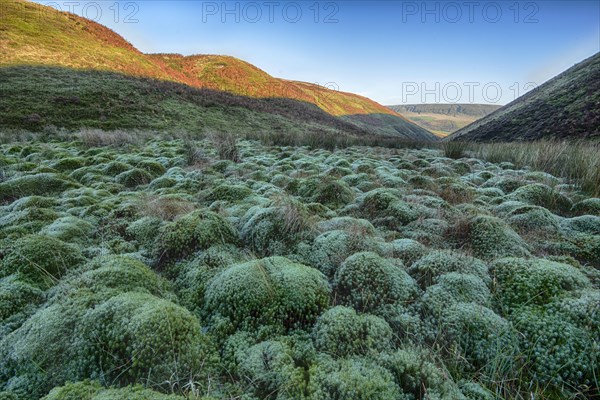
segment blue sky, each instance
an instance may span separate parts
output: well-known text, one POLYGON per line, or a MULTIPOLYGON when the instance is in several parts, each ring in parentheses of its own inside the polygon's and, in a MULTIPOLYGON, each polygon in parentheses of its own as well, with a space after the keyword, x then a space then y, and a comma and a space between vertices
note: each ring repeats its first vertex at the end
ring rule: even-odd
POLYGON ((94 19, 119 33, 143 52, 172 52, 186 54, 224 54, 239 57, 278 77, 310 82, 364 95, 384 104, 452 102, 474 102, 506 104, 535 84, 540 84, 578 62, 600 51, 600 1, 417 1, 249 1, 170 1, 152 0, 132 1, 73 1, 38 1, 94 19))

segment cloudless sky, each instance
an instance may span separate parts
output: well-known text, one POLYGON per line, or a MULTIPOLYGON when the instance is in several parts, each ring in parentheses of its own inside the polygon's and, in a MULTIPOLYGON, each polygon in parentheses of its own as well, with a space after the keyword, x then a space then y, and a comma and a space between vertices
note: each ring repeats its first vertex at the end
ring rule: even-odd
POLYGON ((367 96, 383 104, 469 102, 505 104, 534 85, 538 85, 580 61, 600 51, 600 1, 351 1, 195 1, 142 0, 138 1, 44 1, 37 2, 82 15, 108 26, 145 53, 218 54, 231 55, 249 62, 277 77, 310 82, 367 96))

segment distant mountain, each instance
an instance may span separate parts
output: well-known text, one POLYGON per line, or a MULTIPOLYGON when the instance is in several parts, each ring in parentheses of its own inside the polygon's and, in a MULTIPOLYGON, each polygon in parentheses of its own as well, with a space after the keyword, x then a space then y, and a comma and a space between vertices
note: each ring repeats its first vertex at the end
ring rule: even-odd
POLYGON ((400 114, 409 120, 439 136, 444 137, 464 127, 477 120, 486 116, 500 108, 501 106, 485 104, 413 104, 409 105, 403 105, 387 106, 392 110, 400 114))
MULTIPOLYGON (((78 80, 82 71, 94 71, 102 76, 93 77, 105 82, 103 97, 96 100, 104 104, 113 102, 113 109, 123 101, 122 94, 109 88, 120 86, 107 84, 105 79, 116 76, 121 84, 129 78, 143 78, 177 83, 197 89, 204 89, 219 106, 228 106, 216 92, 224 92, 249 99, 237 102, 238 106, 244 107, 252 103, 252 112, 270 113, 265 99, 281 99, 286 101, 286 108, 300 108, 287 114, 297 116, 301 114, 307 117, 305 103, 319 107, 308 114, 315 116, 320 110, 331 117, 345 117, 333 125, 365 134, 395 135, 406 139, 435 140, 435 136, 426 130, 415 125, 393 111, 367 98, 353 94, 330 90, 313 84, 275 78, 255 66, 232 57, 216 55, 183 56, 174 54, 144 54, 110 29, 76 15, 22 0, 3 0, 1 5, 0 32, 0 68, 5 79, 16 79, 3 81, 0 109, 5 115, 0 117, 0 126, 15 126, 16 121, 38 115, 32 120, 51 121, 59 126, 63 125, 61 114, 43 104, 31 102, 36 99, 59 98, 67 93, 74 98, 95 99, 80 91, 91 89, 68 85, 78 80), (38 86, 28 86, 30 99, 20 108, 15 106, 24 99, 11 88, 12 83, 21 84, 23 68, 43 68, 37 71, 28 70, 37 77, 38 86), (73 79, 64 79, 69 70, 75 74, 73 79), (16 102, 15 98, 5 98, 9 92, 21 99, 16 102), (367 125, 362 124, 365 118, 377 122, 367 125), (251 100, 261 100, 256 105, 251 100)), ((102 127, 108 125, 119 126, 119 122, 140 119, 140 114, 130 118, 125 114, 114 121, 112 114, 101 110, 104 106, 100 104, 87 104, 93 110, 98 110, 98 117, 77 121, 77 115, 69 117, 69 123, 102 127)), ((171 110, 163 103, 169 99, 162 97, 162 103, 144 105, 154 109, 154 114, 164 115, 168 120, 171 110)), ((192 112, 185 114, 201 125, 216 126, 215 121, 202 121, 203 109, 196 109, 200 117, 192 112)), ((319 118, 321 122, 304 120, 304 124, 321 124, 327 117, 319 118)), ((128 83, 129 89, 139 88, 138 81, 128 83)), ((144 95, 134 90, 129 96, 136 98, 144 95)), ((282 107, 272 110, 282 118, 282 107)), ((194 101, 194 107, 199 107, 202 102, 194 101)), ((140 129, 147 122, 140 120, 140 129)))
POLYGON ((446 140, 483 141, 529 141, 543 139, 567 139, 600 138, 600 52, 579 63, 552 79, 484 118, 471 124, 449 136, 446 140))

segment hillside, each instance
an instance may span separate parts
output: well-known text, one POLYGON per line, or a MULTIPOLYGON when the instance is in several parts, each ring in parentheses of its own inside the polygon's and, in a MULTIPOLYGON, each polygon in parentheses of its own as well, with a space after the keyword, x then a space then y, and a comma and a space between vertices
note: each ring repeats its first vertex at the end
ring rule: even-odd
POLYGON ((441 137, 446 136, 495 111, 501 107, 496 105, 488 104, 414 104, 410 105, 401 105, 389 106, 387 107, 400 114, 409 120, 441 137))
MULTIPOLYGON (((200 55, 185 57, 180 55, 160 54, 143 54, 120 36, 106 27, 69 13, 59 12, 51 8, 19 0, 2 3, 3 16, 0 28, 0 68, 29 67, 59 67, 66 71, 94 70, 100 73, 112 72, 119 73, 122 77, 147 78, 178 83, 198 89, 209 89, 247 97, 251 99, 281 98, 291 100, 289 104, 302 109, 293 113, 304 113, 305 106, 299 103, 309 103, 315 105, 329 115, 345 117, 345 123, 335 123, 343 126, 354 125, 350 130, 360 131, 364 134, 392 134, 406 138, 424 140, 434 140, 434 136, 425 130, 415 126, 396 113, 369 99, 353 94, 329 90, 312 84, 275 78, 251 64, 231 57, 215 55, 200 55), (370 115, 377 123, 366 128, 360 123, 354 124, 357 115, 370 115), (383 120, 391 120, 393 127, 373 128, 384 125, 383 120)), ((80 87, 71 87, 59 80, 48 77, 49 83, 38 82, 42 87, 31 87, 30 98, 47 97, 60 97, 64 91, 71 91, 77 98, 80 87)), ((118 92, 104 92, 116 106, 123 100, 118 92)), ((24 118, 32 114, 39 114, 34 110, 46 107, 40 104, 30 109, 19 110, 24 118)), ((71 121, 79 126, 86 126, 90 121, 71 121)), ((54 115, 40 115, 42 119, 55 120, 54 115)), ((4 99, 2 105, 6 108, 11 99, 4 99)), ((161 110, 163 105, 146 104, 161 110)), ((104 125, 94 120, 91 126, 104 125)), ((6 81, 3 90, 10 87, 10 82, 6 81)), ((43 74, 38 74, 39 79, 47 79, 43 74)), ((134 98, 142 95, 131 93, 134 98)), ((102 106, 95 104, 91 108, 97 108, 102 106)), ((61 120, 57 119, 58 125, 62 126, 61 120)))
POLYGON ((501 142, 499 141, 529 141, 543 139, 569 139, 596 138, 600 137, 600 53, 598 53, 576 65, 486 117, 469 125, 450 136, 448 140, 501 142))
POLYGON ((130 76, 105 71, 76 70, 54 67, 21 66, 0 69, 0 80, 4 83, 0 100, 0 127, 23 128, 34 131, 49 125, 75 129, 82 127, 93 127, 107 130, 122 129, 140 129, 199 132, 210 130, 220 130, 240 132, 250 129, 261 131, 275 131, 279 130, 293 132, 326 130, 331 131, 342 130, 350 134, 364 134, 368 132, 326 113, 314 105, 289 99, 256 99, 208 89, 199 89, 178 83, 130 76))

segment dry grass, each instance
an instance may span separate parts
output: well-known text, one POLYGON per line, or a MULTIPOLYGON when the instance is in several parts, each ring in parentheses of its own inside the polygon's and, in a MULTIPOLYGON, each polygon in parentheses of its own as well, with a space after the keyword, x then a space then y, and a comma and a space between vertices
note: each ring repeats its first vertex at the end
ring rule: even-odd
POLYGON ((473 156, 493 163, 508 162, 514 163, 516 168, 522 168, 528 166, 535 170, 543 171, 558 177, 566 178, 574 183, 583 191, 593 196, 600 197, 600 144, 588 141, 569 142, 563 141, 540 141, 525 143, 521 142, 480 144, 470 143, 468 147, 473 156))
POLYGON ((238 146, 237 140, 237 136, 231 133, 225 132, 213 132, 208 135, 208 139, 210 140, 214 147, 220 159, 225 160, 229 160, 238 163, 241 161, 241 157, 238 146))
POLYGON ((294 235, 316 231, 314 218, 310 216, 310 215, 301 203, 286 195, 282 195, 273 197, 273 204, 279 211, 280 217, 284 223, 284 230, 289 235, 294 235))
POLYGON ((183 138, 187 166, 201 167, 207 165, 209 162, 209 158, 205 152, 200 148, 197 145, 195 141, 189 138, 183 138))
POLYGON ((141 132, 132 133, 123 131, 115 131, 109 132, 98 129, 82 129, 78 135, 80 139, 86 147, 122 147, 128 145, 139 143, 143 140, 141 132))
POLYGON ((139 207, 142 215, 156 217, 166 221, 174 221, 178 216, 187 214, 195 210, 194 204, 181 199, 165 197, 145 196, 139 201, 139 207))
POLYGON ((466 147, 465 143, 457 141, 450 141, 448 142, 444 142, 442 145, 443 150, 446 157, 454 159, 459 159, 465 157, 465 151, 466 147))
POLYGON ((245 134, 244 138, 248 140, 257 140, 268 146, 306 146, 311 149, 325 149, 331 151, 356 146, 383 147, 381 148, 399 149, 403 148, 418 149, 436 146, 436 142, 425 142, 410 140, 395 136, 388 136, 368 134, 369 135, 355 135, 344 131, 334 132, 325 130, 317 132, 304 132, 300 133, 290 132, 262 132, 252 131, 245 134))

